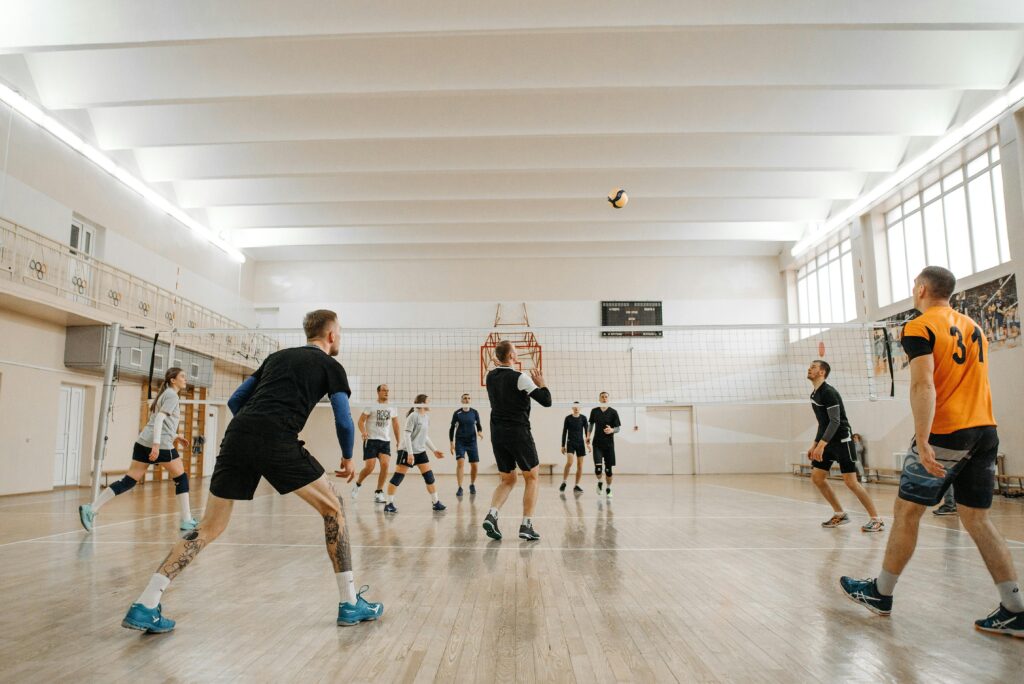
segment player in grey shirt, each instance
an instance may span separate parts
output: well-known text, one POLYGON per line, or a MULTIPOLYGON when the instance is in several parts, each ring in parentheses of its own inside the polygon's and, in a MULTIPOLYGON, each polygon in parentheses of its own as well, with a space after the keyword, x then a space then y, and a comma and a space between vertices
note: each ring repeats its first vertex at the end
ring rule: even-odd
POLYGON ((180 531, 192 531, 198 523, 191 515, 189 501, 189 480, 177 448, 187 450, 190 446, 189 442, 177 434, 180 417, 180 406, 178 393, 187 386, 187 376, 181 368, 173 367, 167 370, 156 396, 150 407, 150 418, 135 442, 130 468, 125 476, 100 492, 95 501, 80 506, 80 519, 87 532, 92 530, 96 514, 102 506, 117 496, 131 490, 143 478, 150 464, 157 464, 164 468, 175 484, 175 491, 180 513, 180 531))
POLYGON ((432 507, 434 511, 443 511, 447 508, 440 501, 436 490, 435 477, 429 464, 428 450, 434 453, 435 458, 444 458, 444 454, 436 448, 428 436, 429 426, 429 397, 425 394, 418 394, 414 401, 415 406, 408 411, 404 430, 403 443, 404 448, 398 451, 395 471, 389 483, 387 493, 387 501, 384 508, 384 513, 398 513, 394 504, 395 492, 411 466, 415 465, 421 474, 432 499, 432 507))

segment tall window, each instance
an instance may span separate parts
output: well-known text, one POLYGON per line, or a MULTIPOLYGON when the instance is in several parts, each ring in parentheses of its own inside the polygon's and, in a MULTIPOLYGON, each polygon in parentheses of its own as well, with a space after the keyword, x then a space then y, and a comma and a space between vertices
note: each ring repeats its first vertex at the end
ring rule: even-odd
POLYGON ((88 223, 76 219, 72 221, 69 241, 73 254, 80 254, 86 256, 93 256, 95 251, 95 227, 88 223))
POLYGON ((891 207, 884 215, 885 245, 888 254, 889 272, 889 299, 878 303, 884 306, 910 297, 913 279, 927 264, 947 267, 959 278, 993 267, 1010 260, 998 144, 992 144, 954 168, 945 167, 946 173, 931 178, 917 190, 905 190, 885 206, 891 207))
POLYGON ((850 321, 857 317, 851 242, 847 236, 834 244, 820 248, 816 254, 797 271, 797 296, 799 323, 838 323, 850 321))

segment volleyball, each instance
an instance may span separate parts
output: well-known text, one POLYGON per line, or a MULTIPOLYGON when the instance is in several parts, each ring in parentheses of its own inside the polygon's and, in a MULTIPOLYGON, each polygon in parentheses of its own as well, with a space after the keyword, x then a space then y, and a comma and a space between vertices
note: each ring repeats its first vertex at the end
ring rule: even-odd
POLYGON ((626 206, 629 200, 628 196, 622 188, 615 188, 608 194, 607 201, 615 208, 620 209, 626 206))

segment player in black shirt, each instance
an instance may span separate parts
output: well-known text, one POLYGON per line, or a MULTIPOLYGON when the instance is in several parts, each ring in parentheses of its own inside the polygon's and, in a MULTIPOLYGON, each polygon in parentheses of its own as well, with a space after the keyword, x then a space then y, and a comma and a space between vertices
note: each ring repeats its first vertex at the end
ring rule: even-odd
POLYGON ((281 350, 270 355, 253 375, 238 388, 227 404, 235 417, 227 427, 211 481, 205 513, 199 525, 175 545, 121 623, 123 627, 155 633, 172 631, 175 622, 161 615, 160 597, 172 580, 189 565, 203 548, 213 542, 227 527, 235 500, 251 500, 262 477, 281 494, 294 492, 323 516, 327 548, 342 598, 336 623, 347 626, 378 618, 384 613, 382 604, 368 602, 355 592, 350 545, 342 504, 318 461, 305 449, 298 436, 315 405, 327 394, 334 411, 338 439, 342 450, 341 475, 350 481, 355 474, 351 461, 355 431, 349 406, 350 390, 344 368, 334 359, 340 348, 340 326, 335 312, 319 310, 306 314, 303 323, 308 344, 304 347, 281 350))
POLYGON ((595 465, 595 473, 598 479, 597 488, 599 495, 602 491, 602 473, 606 479, 605 493, 608 499, 612 497, 611 487, 613 478, 613 468, 616 463, 614 444, 614 435, 620 431, 621 423, 617 411, 607 405, 610 395, 606 392, 601 392, 599 396, 599 406, 592 409, 590 416, 590 433, 592 437, 592 448, 595 465))
POLYGON ((516 466, 522 471, 525 484, 523 503, 524 516, 519 532, 519 538, 534 541, 540 538, 532 526, 532 516, 537 496, 539 460, 530 427, 531 399, 548 408, 552 403, 551 393, 545 386, 543 375, 539 369, 531 370, 529 377, 512 367, 519 362, 512 342, 505 340, 498 343, 495 348, 497 366, 489 372, 486 378, 486 386, 491 407, 490 424, 492 447, 500 475, 500 482, 492 497, 492 503, 483 525, 488 536, 499 541, 502 537, 497 521, 498 513, 516 483, 516 466))
POLYGON ((576 473, 574 493, 579 494, 583 492, 580 486, 584 458, 589 449, 588 423, 586 417, 581 415, 579 402, 574 402, 571 415, 565 417, 563 425, 561 440, 561 451, 567 458, 559 491, 564 492, 567 487, 567 482, 574 459, 576 462, 576 473))
POLYGON ((829 520, 822 523, 822 527, 837 527, 851 522, 849 516, 842 508, 827 479, 832 464, 838 461, 845 485, 854 493, 867 510, 871 518, 861 529, 865 532, 881 532, 885 527, 869 495, 857 479, 856 454, 852 433, 841 397, 836 389, 824 381, 830 373, 830 365, 822 360, 816 360, 808 367, 807 378, 815 386, 810 398, 818 426, 814 440, 807 453, 812 463, 812 480, 828 503, 833 507, 834 514, 829 520))

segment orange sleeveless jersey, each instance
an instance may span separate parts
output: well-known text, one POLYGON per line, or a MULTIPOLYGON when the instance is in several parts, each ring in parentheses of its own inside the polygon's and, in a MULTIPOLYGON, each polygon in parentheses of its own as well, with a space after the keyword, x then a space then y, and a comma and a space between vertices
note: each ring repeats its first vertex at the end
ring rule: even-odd
POLYGON ((982 328, 973 320, 947 306, 930 308, 920 316, 906 323, 903 330, 903 337, 918 337, 930 342, 934 359, 934 379, 936 394, 936 410, 931 432, 935 434, 947 434, 970 427, 995 426, 988 373, 988 341, 982 328))

